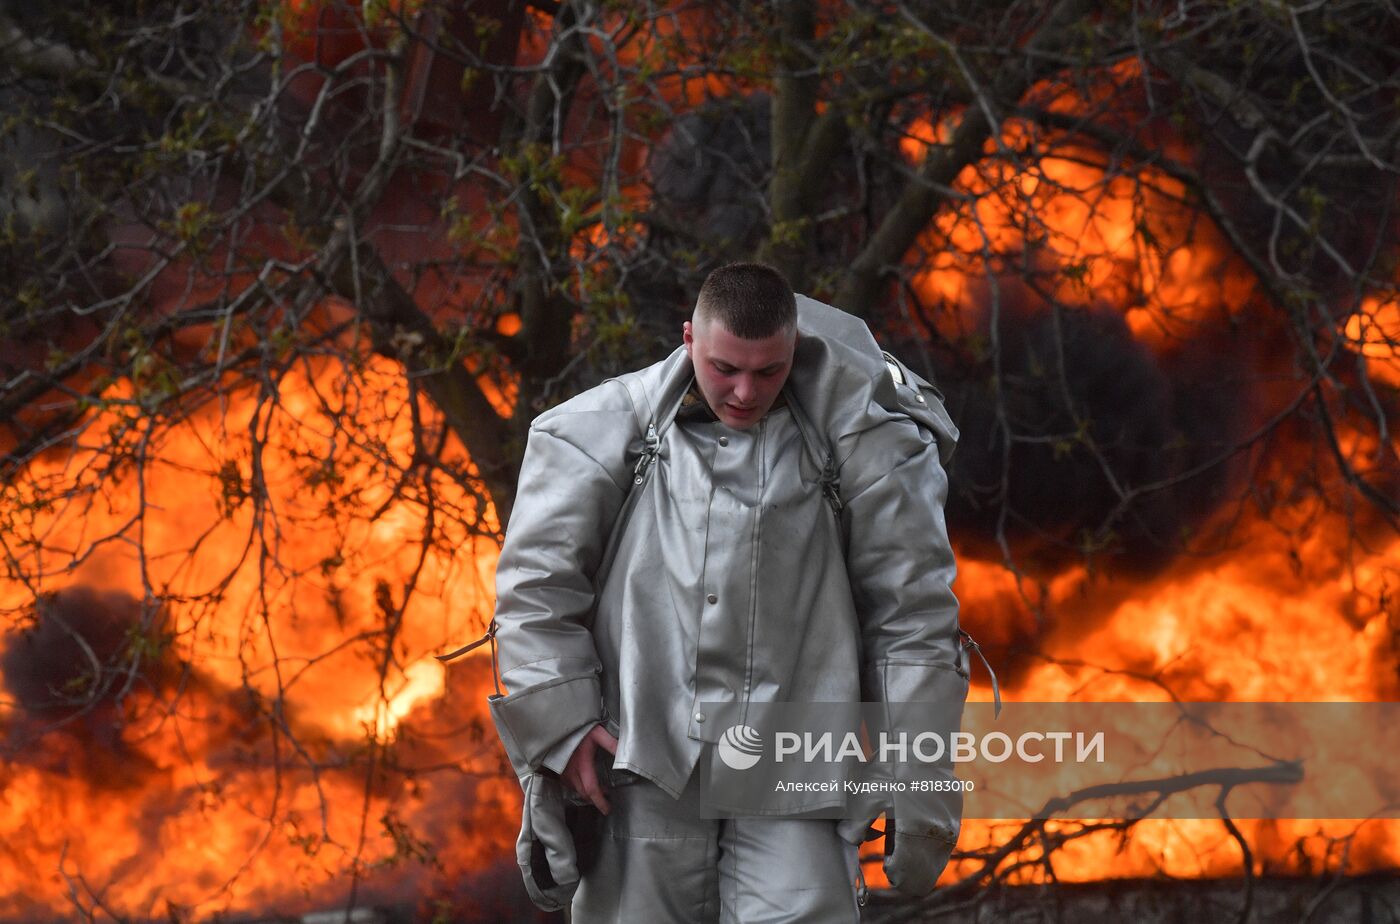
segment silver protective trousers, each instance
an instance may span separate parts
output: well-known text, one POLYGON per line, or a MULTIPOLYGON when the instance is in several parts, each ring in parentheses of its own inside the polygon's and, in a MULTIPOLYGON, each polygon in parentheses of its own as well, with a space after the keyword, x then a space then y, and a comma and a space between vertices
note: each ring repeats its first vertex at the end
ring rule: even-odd
POLYGON ((860 916, 855 894, 858 848, 838 836, 834 820, 749 817, 718 819, 699 817, 685 794, 677 801, 649 781, 610 789, 611 812, 603 821, 596 863, 583 878, 572 904, 572 924, 840 924, 858 923, 860 916))

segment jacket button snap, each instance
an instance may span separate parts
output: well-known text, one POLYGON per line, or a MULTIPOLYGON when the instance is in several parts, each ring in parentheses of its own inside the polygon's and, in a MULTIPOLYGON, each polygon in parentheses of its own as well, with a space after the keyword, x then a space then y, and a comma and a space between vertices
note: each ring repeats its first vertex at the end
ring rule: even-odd
POLYGON ((727 436, 721 436, 718 441, 720 446, 727 446, 729 442, 727 436))
POLYGON ((916 401, 919 403, 926 403, 925 398, 921 395, 916 395, 916 401))
POLYGON ((705 722, 706 718, 705 714, 700 712, 696 712, 694 716, 695 722, 702 724, 705 722))
POLYGON ((706 599, 709 604, 716 604, 718 600, 717 594, 711 594, 707 595, 706 599))

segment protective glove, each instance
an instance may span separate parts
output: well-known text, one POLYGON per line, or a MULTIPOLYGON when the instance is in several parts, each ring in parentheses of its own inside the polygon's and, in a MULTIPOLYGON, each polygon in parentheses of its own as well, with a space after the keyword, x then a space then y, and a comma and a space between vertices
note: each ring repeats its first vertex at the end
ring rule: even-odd
POLYGON ((923 824, 913 831, 900 830, 894 821, 888 820, 885 838, 886 854, 883 867, 891 886, 910 897, 924 897, 932 892, 939 877, 949 861, 957 840, 957 833, 946 829, 936 823, 923 824))
POLYGON ((574 836, 569 827, 568 808, 565 800, 563 786, 556 777, 535 772, 521 779, 524 795, 521 830, 516 846, 517 862, 521 869, 525 886, 532 901, 544 911, 557 911, 569 905, 579 884, 580 874, 574 836))

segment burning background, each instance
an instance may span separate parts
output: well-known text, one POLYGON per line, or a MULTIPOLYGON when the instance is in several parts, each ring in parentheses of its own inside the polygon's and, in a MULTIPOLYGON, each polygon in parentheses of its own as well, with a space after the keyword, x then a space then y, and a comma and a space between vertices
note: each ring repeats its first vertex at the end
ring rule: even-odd
MULTIPOLYGON (((489 614, 493 563, 528 420, 579 389, 668 352, 700 280, 717 262, 756 255, 783 267, 798 288, 866 317, 890 349, 938 380, 963 431, 949 504, 966 626, 985 644, 1010 697, 1028 700, 1394 700, 1400 690, 1400 474, 1393 431, 1400 403, 1396 222, 1400 21, 1384 2, 1092 3, 687 3, 122 0, 39 5, 0 1, 0 472, 0 613, 0 920, 246 920, 324 908, 382 907, 419 919, 532 920, 511 857, 518 795, 483 711, 490 669, 477 657, 443 670, 431 656, 479 635, 489 614)), ((1000 885, 1123 878, 1322 877, 1395 868, 1400 829, 1387 821, 1237 822, 969 823, 937 901, 984 900, 1000 885)), ((1247 884, 1227 904, 1243 918, 1253 901, 1247 884)))

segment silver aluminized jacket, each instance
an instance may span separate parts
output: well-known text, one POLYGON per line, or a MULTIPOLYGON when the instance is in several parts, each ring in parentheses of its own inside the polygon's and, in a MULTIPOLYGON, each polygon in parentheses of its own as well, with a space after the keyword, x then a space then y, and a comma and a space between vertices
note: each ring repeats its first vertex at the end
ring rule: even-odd
MULTIPOLYGON (((694 373, 683 348, 653 366, 604 383, 541 415, 533 424, 497 574, 497 637, 506 696, 492 706, 498 729, 521 779, 543 767, 559 772, 587 730, 601 720, 620 740, 613 767, 632 771, 679 796, 704 748, 725 730, 704 717, 701 703, 831 702, 963 703, 968 687, 952 584, 955 567, 942 513, 948 482, 942 465, 958 436, 936 393, 910 374, 898 386, 865 324, 849 315, 799 295, 799 336, 784 404, 745 431, 709 419, 669 422, 694 373), (832 455, 839 475, 840 514, 823 494, 823 449, 832 455), (805 420, 823 448, 813 448, 800 430, 805 420), (648 450, 648 424, 658 437, 648 450)), ((927 831, 944 841, 956 836, 957 818, 941 819, 927 831)))

